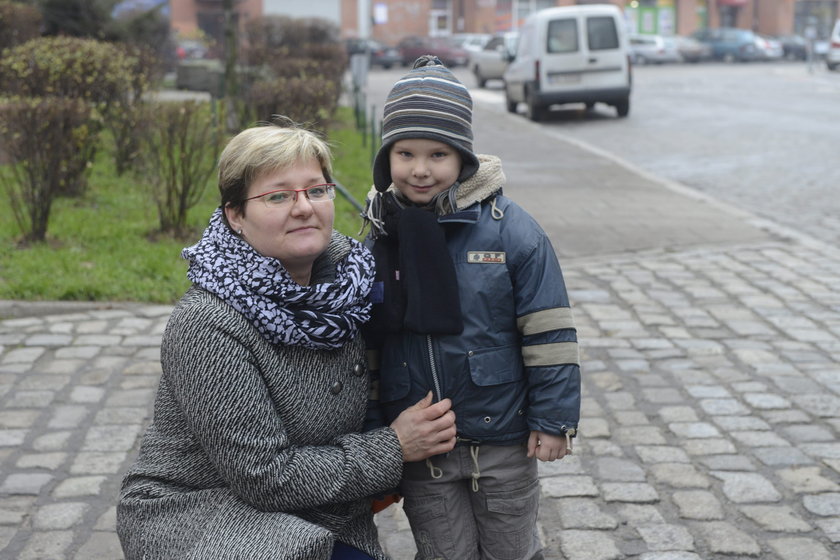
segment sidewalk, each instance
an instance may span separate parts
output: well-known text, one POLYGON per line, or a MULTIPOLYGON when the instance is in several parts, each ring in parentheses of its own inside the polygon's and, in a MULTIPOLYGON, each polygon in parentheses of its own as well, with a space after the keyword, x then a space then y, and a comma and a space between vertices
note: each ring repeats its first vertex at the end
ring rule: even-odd
MULTIPOLYGON (((541 530, 548 560, 714 560, 750 558, 827 560, 840 557, 840 261, 838 251, 661 182, 608 157, 535 128, 526 142, 508 130, 476 131, 480 151, 501 154, 512 189, 505 193, 522 202, 545 226, 561 255, 582 349, 584 393, 581 427, 573 457, 542 466, 541 530), (556 196, 536 187, 555 184, 556 196)), ((160 369, 158 345, 170 308, 166 306, 113 305, 105 308, 5 303, 5 310, 16 317, 0 323, 0 558, 81 560, 122 558, 114 530, 114 506, 122 473, 132 459, 148 418, 160 369)), ((399 506, 378 514, 382 542, 396 560, 413 559, 414 545, 399 506)))

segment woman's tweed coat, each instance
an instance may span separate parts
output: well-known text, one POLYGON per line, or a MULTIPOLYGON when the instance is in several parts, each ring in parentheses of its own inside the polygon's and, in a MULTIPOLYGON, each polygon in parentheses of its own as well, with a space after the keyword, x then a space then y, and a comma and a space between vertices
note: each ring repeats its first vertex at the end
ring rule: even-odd
MULTIPOLYGON (((153 421, 145 435, 138 459, 125 475, 117 511, 117 529, 127 560, 224 559, 329 559, 335 539, 358 547, 378 559, 386 558, 380 549, 367 496, 398 486, 402 470, 402 453, 395 432, 388 427, 361 434, 368 393, 368 377, 364 367, 364 346, 358 337, 338 350, 317 350, 270 344, 247 319, 215 296, 193 286, 175 307, 163 336, 161 358, 163 371, 156 398, 153 421)), ((312 273, 316 281, 334 274, 334 264, 349 248, 337 244, 335 235, 326 259, 320 259, 312 273)))

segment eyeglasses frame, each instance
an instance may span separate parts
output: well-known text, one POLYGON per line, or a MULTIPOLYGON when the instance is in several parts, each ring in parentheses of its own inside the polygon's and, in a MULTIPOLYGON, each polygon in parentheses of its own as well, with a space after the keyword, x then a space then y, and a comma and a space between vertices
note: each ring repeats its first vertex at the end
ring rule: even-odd
MULTIPOLYGON (((318 200, 313 201, 313 200, 309 198, 308 191, 310 189, 320 187, 332 187, 333 191, 333 196, 325 200, 335 200, 335 190, 337 185, 334 183, 319 183, 321 184, 312 185, 302 189, 275 189, 243 200, 243 204, 248 201, 257 199, 278 192, 294 192, 294 197, 292 203, 296 203, 298 198, 298 193, 304 192, 306 199, 310 202, 323 202, 318 200)), ((264 204, 268 205, 264 200, 264 204)))

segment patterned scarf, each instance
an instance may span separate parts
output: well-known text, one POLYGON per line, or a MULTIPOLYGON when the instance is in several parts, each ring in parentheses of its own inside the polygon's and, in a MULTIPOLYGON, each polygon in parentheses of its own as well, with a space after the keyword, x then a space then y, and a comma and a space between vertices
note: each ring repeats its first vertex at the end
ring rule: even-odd
POLYGON ((246 242, 233 234, 223 221, 221 209, 217 209, 211 217, 209 225, 198 243, 182 250, 182 257, 189 261, 188 279, 196 285, 216 295, 250 320, 266 340, 276 344, 297 345, 315 349, 336 349, 355 336, 361 325, 369 319, 371 305, 368 299, 374 276, 374 263, 371 253, 356 240, 349 238, 350 250, 348 255, 337 263, 334 282, 303 286, 294 282, 279 260, 261 255, 246 242))

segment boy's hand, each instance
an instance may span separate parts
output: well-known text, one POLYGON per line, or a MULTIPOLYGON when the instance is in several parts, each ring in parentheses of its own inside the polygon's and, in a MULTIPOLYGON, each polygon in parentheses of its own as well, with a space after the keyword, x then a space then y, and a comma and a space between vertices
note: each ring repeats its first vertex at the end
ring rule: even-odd
POLYGON ((535 430, 530 433, 527 456, 530 458, 536 456, 540 461, 549 462, 562 458, 571 453, 571 449, 567 449, 567 442, 565 436, 555 436, 539 431, 535 430))
POLYGON ((432 405, 433 396, 431 391, 422 400, 403 411, 394 421, 391 426, 395 431, 401 445, 405 462, 412 462, 450 451, 454 448, 456 432, 455 421, 455 415, 451 408, 451 399, 445 399, 432 405))

